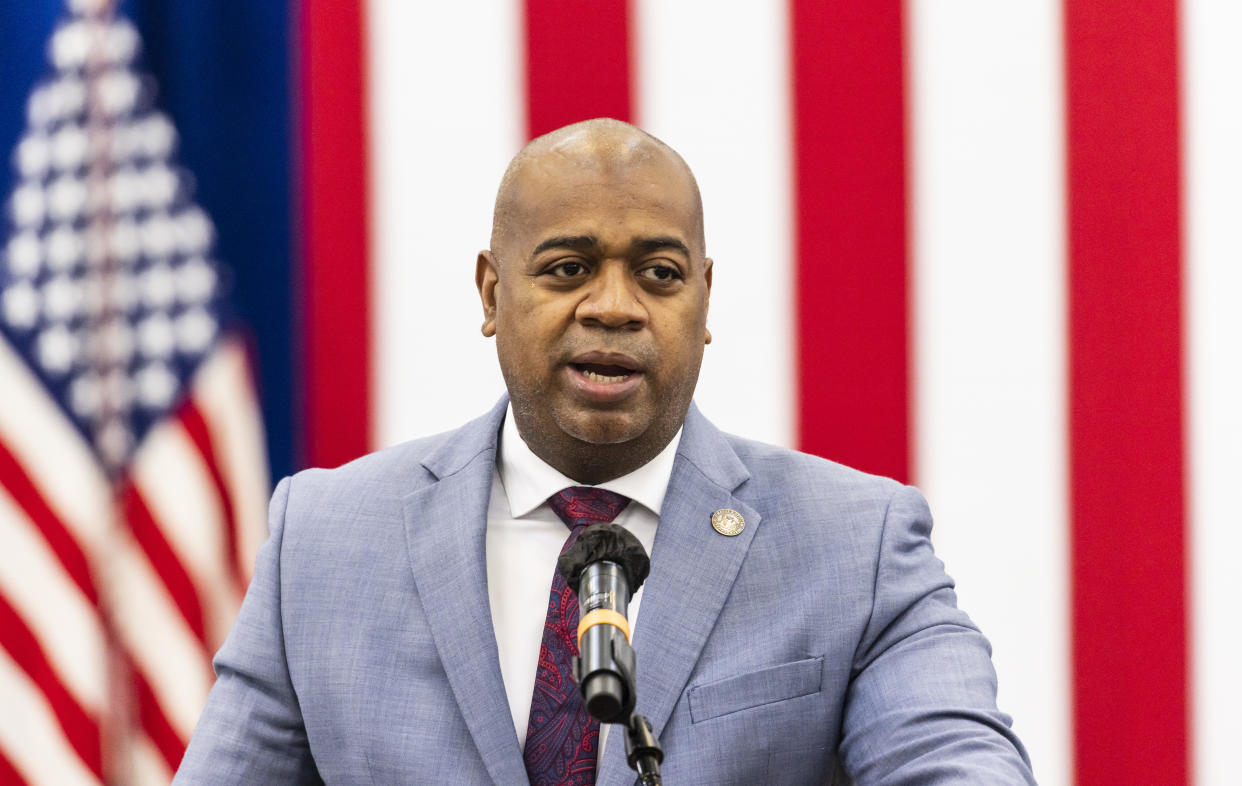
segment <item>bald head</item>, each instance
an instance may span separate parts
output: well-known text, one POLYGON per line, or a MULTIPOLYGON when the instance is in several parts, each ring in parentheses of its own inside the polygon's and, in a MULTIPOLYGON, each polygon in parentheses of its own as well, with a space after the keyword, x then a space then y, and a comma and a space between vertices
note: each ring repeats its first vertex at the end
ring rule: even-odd
POLYGON ((529 142, 511 161, 502 179, 495 203, 491 241, 491 250, 499 252, 515 221, 519 221, 523 204, 538 197, 542 184, 571 172, 580 175, 598 174, 599 178, 636 176, 653 170, 677 174, 675 179, 685 190, 695 210, 695 231, 699 255, 705 251, 701 197, 693 173, 678 153, 662 141, 633 125, 610 118, 597 118, 562 127, 529 142))

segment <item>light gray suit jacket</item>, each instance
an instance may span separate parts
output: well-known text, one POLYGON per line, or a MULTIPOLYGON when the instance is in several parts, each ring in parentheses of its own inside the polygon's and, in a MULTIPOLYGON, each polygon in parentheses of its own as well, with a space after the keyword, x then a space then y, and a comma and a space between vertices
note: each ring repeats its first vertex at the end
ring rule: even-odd
MULTIPOLYGON (((1025 753, 996 704, 989 644, 956 605, 951 581, 931 549, 929 512, 917 491, 816 458, 722 434, 693 407, 688 414, 653 547, 652 564, 636 632, 638 710, 649 717, 665 748, 664 779, 670 785, 847 783, 841 770, 865 784, 1033 783, 1025 753), (746 519, 742 534, 727 538, 711 528, 711 513, 731 507, 746 519)), ((271 530, 237 623, 215 661, 218 678, 175 782, 179 784, 278 783, 528 783, 501 676, 489 609, 484 550, 488 502, 504 399, 489 414, 457 430, 373 454, 333 471, 311 470, 281 481, 271 503, 271 530)), ((620 733, 613 733, 602 760, 597 783, 612 786, 633 783, 620 733)))

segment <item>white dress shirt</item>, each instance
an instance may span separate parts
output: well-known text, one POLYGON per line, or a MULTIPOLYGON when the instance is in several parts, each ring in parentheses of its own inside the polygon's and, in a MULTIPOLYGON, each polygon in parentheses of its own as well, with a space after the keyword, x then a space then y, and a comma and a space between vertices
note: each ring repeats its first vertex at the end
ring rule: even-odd
MULTIPOLYGON (((499 653, 500 668, 519 742, 524 746, 550 589, 556 562, 569 531, 545 500, 566 487, 584 485, 571 480, 536 456, 519 435, 510 405, 502 429, 489 506, 486 536, 486 566, 491 615, 499 653)), ((614 522, 632 531, 650 555, 661 508, 681 434, 680 429, 663 451, 645 465, 624 476, 598 485, 632 499, 614 522)), ((635 629, 642 592, 641 587, 627 608, 631 629, 635 629)), ((605 728, 601 730, 601 752, 605 728)))

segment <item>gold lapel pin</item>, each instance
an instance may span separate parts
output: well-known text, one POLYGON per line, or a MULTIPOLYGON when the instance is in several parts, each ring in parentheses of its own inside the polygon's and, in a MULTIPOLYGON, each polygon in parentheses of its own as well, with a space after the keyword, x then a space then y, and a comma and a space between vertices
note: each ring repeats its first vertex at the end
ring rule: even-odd
POLYGON ((733 537, 740 534, 745 526, 745 519, 740 513, 731 509, 719 509, 712 514, 711 523, 714 529, 722 535, 733 537))

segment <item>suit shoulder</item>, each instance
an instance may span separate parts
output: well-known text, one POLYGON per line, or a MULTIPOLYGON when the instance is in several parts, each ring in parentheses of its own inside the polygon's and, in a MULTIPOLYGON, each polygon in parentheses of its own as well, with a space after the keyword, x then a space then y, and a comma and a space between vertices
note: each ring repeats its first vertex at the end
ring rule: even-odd
POLYGON ((861 471, 831 460, 799 451, 725 433, 726 439, 751 476, 744 486, 764 490, 765 496, 775 493, 810 502, 826 499, 838 501, 847 499, 885 503, 904 488, 903 484, 890 478, 861 471))
POLYGON ((288 508, 300 518, 320 519, 326 514, 336 518, 365 516, 369 513, 390 515, 399 508, 403 496, 435 482, 435 476, 423 463, 454 440, 456 432, 450 431, 413 440, 368 454, 335 468, 313 468, 300 471, 288 479, 288 508))
POLYGON ((293 482, 304 489, 308 487, 338 488, 345 487, 351 488, 398 483, 402 488, 409 489, 411 483, 428 482, 434 478, 422 465, 422 461, 451 439, 453 431, 412 440, 367 454, 335 468, 312 468, 300 471, 293 476, 293 482))

